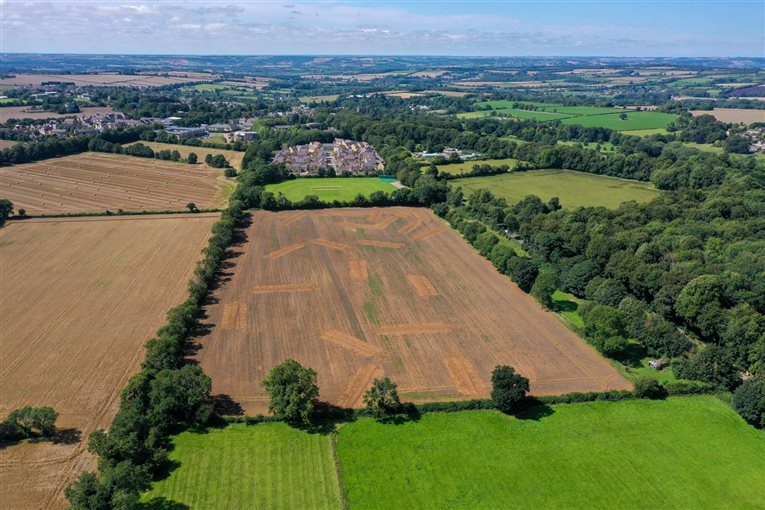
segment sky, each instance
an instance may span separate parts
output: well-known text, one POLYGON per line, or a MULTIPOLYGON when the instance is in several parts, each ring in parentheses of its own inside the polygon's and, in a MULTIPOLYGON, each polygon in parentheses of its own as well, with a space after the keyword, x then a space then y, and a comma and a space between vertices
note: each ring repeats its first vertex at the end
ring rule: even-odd
POLYGON ((0 0, 0 52, 60 53, 290 55, 356 55, 577 56, 734 56, 765 57, 765 0, 678 1, 664 0, 449 1, 437 0, 378 1, 136 0, 0 0))

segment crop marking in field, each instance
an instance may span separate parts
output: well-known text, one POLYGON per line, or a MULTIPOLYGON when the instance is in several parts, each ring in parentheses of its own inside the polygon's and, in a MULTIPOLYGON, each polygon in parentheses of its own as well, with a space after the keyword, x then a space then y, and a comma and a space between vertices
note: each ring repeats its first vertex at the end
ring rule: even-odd
POLYGON ((377 230, 383 230, 387 228, 400 218, 397 216, 390 216, 386 219, 382 220, 371 223, 364 223, 344 222, 342 226, 352 229, 377 230))
POLYGON ((306 217, 306 214, 298 214, 287 217, 286 219, 282 220, 281 225, 284 226, 288 226, 306 217))
POLYGON ((468 359, 463 356, 448 356, 443 359, 445 366, 450 378, 455 384, 457 390, 462 394, 469 397, 477 397, 481 395, 485 385, 481 383, 481 379, 472 363, 468 359))
POLYGON ((304 292, 316 290, 316 285, 312 283, 306 283, 304 284, 293 284, 271 285, 264 285, 256 286, 251 289, 251 292, 255 294, 273 293, 304 292))
POLYGON ((435 227, 420 233, 412 237, 413 240, 422 240, 432 236, 443 232, 447 230, 445 227, 435 227))
POLYGON ((445 333, 450 332, 454 327, 450 324, 438 322, 433 323, 403 324, 382 326, 376 331, 380 335, 402 335, 428 333, 445 333))
POLYGON ((408 222, 400 229, 399 229, 398 233, 403 234, 408 234, 423 225, 425 223, 419 218, 414 219, 408 222))
POLYGON ((229 303, 224 303, 220 325, 222 329, 240 331, 244 330, 246 315, 246 304, 240 301, 236 301, 229 303))
POLYGON ((353 280, 362 281, 366 281, 368 277, 367 262, 363 259, 357 260, 349 260, 349 274, 353 280))
POLYGON ((266 255, 265 258, 271 260, 281 257, 292 252, 304 248, 304 243, 295 243, 286 246, 277 250, 266 255))
POLYGON ((339 406, 349 408, 358 406, 362 399, 364 391, 370 386, 373 379, 382 375, 382 370, 376 360, 360 367, 348 384, 344 393, 339 402, 339 406))
POLYGON ((407 274, 407 278, 411 286, 412 286, 419 297, 431 297, 436 296, 439 294, 425 275, 407 274))
POLYGON ((330 330, 321 334, 320 337, 323 341, 331 343, 352 351, 363 356, 371 357, 382 354, 384 352, 382 348, 368 343, 348 334, 335 330, 330 330))
POLYGON ((389 242, 373 240, 357 240, 357 243, 364 246, 368 246, 390 248, 395 248, 393 249, 402 248, 405 244, 394 242, 389 242))
POLYGON ((322 239, 315 239, 310 241, 315 244, 332 249, 344 251, 350 248, 347 244, 340 243, 322 239))

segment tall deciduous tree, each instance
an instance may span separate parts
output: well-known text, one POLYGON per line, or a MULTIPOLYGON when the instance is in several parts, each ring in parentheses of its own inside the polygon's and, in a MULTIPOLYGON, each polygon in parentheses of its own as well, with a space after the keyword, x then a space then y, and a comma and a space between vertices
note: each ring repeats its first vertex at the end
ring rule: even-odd
POLYGON ((508 413, 512 412, 518 409, 519 405, 523 403, 529 390, 529 380, 525 377, 516 373, 513 367, 506 365, 497 365, 492 373, 492 391, 491 396, 497 408, 503 412, 508 413))
POLYGON ((397 391, 397 385, 387 377, 380 379, 375 379, 372 384, 369 390, 364 394, 363 399, 367 409, 374 417, 380 418, 394 414, 400 410, 401 404, 397 391))
POLYGON ((317 374, 315 370, 303 366, 295 360, 289 359, 273 368, 266 379, 262 383, 268 392, 270 398, 269 411, 279 417, 289 421, 301 421, 308 424, 314 408, 314 401, 319 395, 319 389, 317 383, 317 374))

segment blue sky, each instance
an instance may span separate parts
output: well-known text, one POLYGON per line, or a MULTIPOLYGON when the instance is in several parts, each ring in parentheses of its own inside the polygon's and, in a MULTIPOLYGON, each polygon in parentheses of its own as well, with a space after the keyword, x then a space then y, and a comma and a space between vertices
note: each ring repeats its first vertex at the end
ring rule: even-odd
POLYGON ((72 1, 0 0, 0 50, 6 52, 197 54, 347 54, 508 55, 689 56, 765 56, 765 1, 688 1, 614 0, 586 1, 567 0, 547 1, 402 1, 386 2, 186 0, 78 0, 72 1))

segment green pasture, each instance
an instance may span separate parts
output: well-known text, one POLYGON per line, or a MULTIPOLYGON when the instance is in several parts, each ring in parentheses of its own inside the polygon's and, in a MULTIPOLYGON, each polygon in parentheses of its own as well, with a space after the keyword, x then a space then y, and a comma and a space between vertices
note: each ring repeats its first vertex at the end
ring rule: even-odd
POLYGON ((225 510, 254 509, 293 509, 298 508, 335 509, 340 507, 340 496, 336 470, 333 461, 330 439, 328 435, 308 433, 281 423, 267 423, 255 425, 234 424, 222 429, 212 429, 202 432, 184 432, 173 438, 173 449, 168 456, 175 466, 166 478, 154 483, 151 490, 142 498, 147 508, 166 509, 184 508, 225 510))
POLYGON ((342 426, 337 443, 349 509, 477 509, 501 508, 530 509, 765 508, 765 432, 750 427, 722 401, 705 396, 671 398, 665 401, 642 400, 558 405, 516 418, 491 411, 425 414, 418 420, 395 425, 364 419, 342 426))
POLYGON ((656 128, 654 129, 648 129, 626 130, 622 130, 623 135, 624 134, 636 136, 648 136, 658 134, 664 135, 670 133, 666 129, 662 128, 656 128))
POLYGON ((497 196, 505 198, 511 203, 516 203, 528 195, 535 195, 546 201, 557 195, 563 207, 578 207, 599 206, 614 208, 625 201, 634 200, 640 202, 648 202, 660 193, 651 183, 616 178, 566 170, 546 169, 548 170, 535 170, 482 177, 470 177, 449 181, 451 186, 461 186, 466 195, 480 189, 488 189, 497 196))
POLYGON ((310 195, 318 196, 320 200, 330 202, 335 200, 342 201, 350 201, 360 194, 368 196, 375 191, 393 192, 396 188, 390 183, 374 177, 351 178, 300 178, 266 186, 265 190, 275 194, 282 193, 291 201, 299 201, 310 195))
MULTIPOLYGON (((457 174, 471 171, 474 165, 480 165, 487 164, 493 167, 496 167, 506 165, 512 170, 518 161, 518 160, 511 158, 507 158, 503 159, 492 159, 494 160, 485 159, 465 161, 458 163, 452 163, 437 165, 439 173, 453 174, 457 174)), ((430 165, 427 165, 423 168, 426 168, 430 165)))
POLYGON ((600 115, 585 116, 563 119, 561 122, 565 124, 576 124, 588 127, 602 127, 620 131, 666 128, 669 123, 675 120, 676 115, 652 111, 626 111, 624 112, 600 115), (627 118, 623 120, 619 117, 621 113, 627 113, 627 118))

